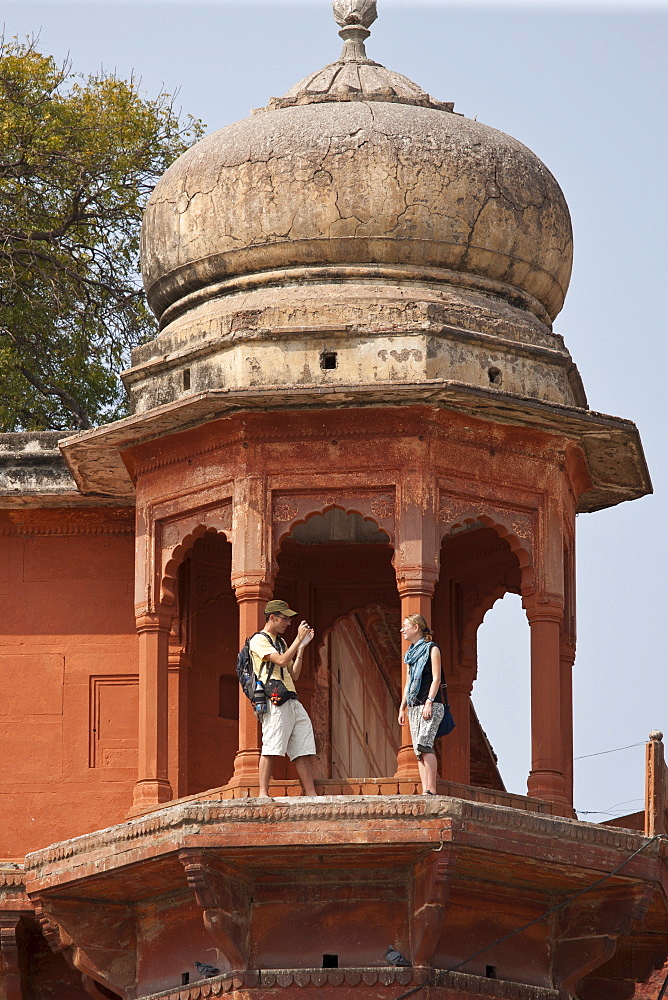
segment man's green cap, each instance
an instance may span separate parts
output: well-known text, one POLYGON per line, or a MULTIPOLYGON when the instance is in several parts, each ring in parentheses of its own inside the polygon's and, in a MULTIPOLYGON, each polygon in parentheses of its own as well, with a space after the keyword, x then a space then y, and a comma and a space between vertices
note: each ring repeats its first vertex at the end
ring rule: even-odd
POLYGON ((294 616, 298 613, 290 609, 286 602, 279 600, 271 600, 266 606, 264 610, 266 614, 279 614, 288 617, 294 616))

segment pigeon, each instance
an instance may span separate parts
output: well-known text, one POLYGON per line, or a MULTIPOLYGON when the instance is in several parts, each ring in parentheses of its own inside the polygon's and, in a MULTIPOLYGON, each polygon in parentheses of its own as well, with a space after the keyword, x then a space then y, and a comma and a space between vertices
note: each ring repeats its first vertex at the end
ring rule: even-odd
POLYGON ((195 961, 194 965, 198 972, 205 978, 211 978, 219 973, 219 969, 208 964, 195 961))
POLYGON ((388 962, 395 966, 406 967, 410 967, 411 963, 399 952, 391 945, 387 950, 385 956, 388 962))

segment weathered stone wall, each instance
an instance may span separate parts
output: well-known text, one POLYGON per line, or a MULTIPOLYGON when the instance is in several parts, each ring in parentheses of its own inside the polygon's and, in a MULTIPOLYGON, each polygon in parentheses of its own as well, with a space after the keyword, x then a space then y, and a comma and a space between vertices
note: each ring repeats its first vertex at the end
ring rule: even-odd
POLYGON ((2 604, 2 628, 0 636, 0 743, 0 808, 6 821, 0 824, 0 857, 22 857, 26 851, 121 820, 129 808, 137 764, 137 661, 132 600, 134 520, 133 508, 84 508, 79 510, 51 508, 0 510, 0 600, 2 604))

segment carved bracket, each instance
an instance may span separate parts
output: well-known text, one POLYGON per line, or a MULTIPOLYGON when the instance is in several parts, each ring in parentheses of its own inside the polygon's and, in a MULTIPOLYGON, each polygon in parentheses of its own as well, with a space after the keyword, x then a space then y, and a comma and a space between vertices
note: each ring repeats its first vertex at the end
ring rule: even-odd
POLYGON ((136 984, 136 934, 131 906, 106 902, 53 899, 45 900, 39 897, 33 897, 35 912, 44 936, 53 952, 63 954, 70 967, 81 972, 84 988, 89 995, 98 997, 102 994, 93 987, 96 982, 126 1000, 133 996, 136 984))
POLYGON ((582 978, 609 961, 615 954, 618 938, 629 934, 634 924, 642 921, 654 894, 653 887, 641 886, 613 886, 595 893, 584 895, 560 911, 555 936, 553 967, 554 984, 562 989, 572 992, 582 978))
POLYGON ((417 864, 414 871, 411 914, 410 919, 411 951, 413 966, 426 966, 430 965, 442 931, 446 907, 449 897, 451 884, 454 874, 456 857, 452 851, 444 851, 440 853, 433 852, 417 864))
POLYGON ((223 959, 234 972, 248 970, 250 933, 250 896, 247 885, 239 873, 217 863, 204 852, 187 850, 180 853, 179 857, 183 865, 188 885, 194 892, 197 903, 203 910, 203 918, 205 927, 213 939, 223 959))

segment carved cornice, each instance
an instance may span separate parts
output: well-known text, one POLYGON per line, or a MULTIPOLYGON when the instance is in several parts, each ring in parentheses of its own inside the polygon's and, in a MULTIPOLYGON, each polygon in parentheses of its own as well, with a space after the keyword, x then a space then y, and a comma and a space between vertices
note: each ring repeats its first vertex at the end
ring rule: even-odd
POLYGON ((12 889, 17 889, 21 890, 25 888, 25 870, 22 864, 11 862, 13 863, 0 863, 0 888, 6 887, 12 889))
MULTIPOLYGON (((330 420, 326 429, 299 424, 292 427, 284 422, 268 430, 251 419, 255 414, 252 408, 242 413, 221 413, 211 418, 227 421, 219 439, 205 443, 190 442, 191 448, 175 450, 174 444, 145 459, 138 459, 133 467, 136 476, 194 460, 215 452, 250 443, 259 445, 293 441, 323 441, 335 437, 338 441, 359 442, 367 446, 375 435, 384 442, 388 439, 414 438, 427 427, 430 437, 437 441, 458 442, 464 445, 487 448, 487 438, 482 442, 473 439, 468 435, 432 419, 428 413, 407 417, 401 414, 395 416, 393 429, 390 433, 381 423, 375 424, 371 413, 367 412, 363 421, 340 421, 335 424, 330 420), (241 422, 234 425, 235 418, 241 422)), ((544 459, 546 455, 545 446, 535 452, 528 445, 520 452, 505 441, 501 448, 505 453, 544 459)), ((551 459, 556 460, 563 454, 563 449, 556 447, 551 459)), ((137 443, 140 449, 145 442, 141 441, 137 443)))
POLYGON ((134 534, 135 528, 135 507, 104 507, 102 508, 89 508, 85 511, 57 511, 40 509, 8 511, 0 517, 0 535, 37 536, 41 535, 54 536, 134 534))
POLYGON ((0 535, 23 536, 36 536, 40 535, 53 536, 96 535, 133 535, 135 530, 133 525, 62 525, 41 526, 24 524, 18 524, 11 527, 0 526, 0 535))
MULTIPOLYGON (((270 822, 277 835, 281 824, 305 823, 320 830, 326 823, 373 821, 375 828, 384 821, 406 820, 413 823, 450 821, 457 829, 506 832, 521 831, 526 835, 632 854, 643 845, 644 836, 617 828, 607 828, 504 806, 475 802, 448 796, 440 796, 427 800, 415 795, 375 796, 352 795, 323 797, 318 800, 282 799, 243 799, 215 801, 190 800, 174 803, 116 826, 54 845, 26 856, 26 871, 29 879, 39 879, 43 872, 47 878, 53 874, 52 867, 93 852, 113 853, 116 848, 131 849, 132 843, 178 831, 185 837, 236 823, 262 824, 270 822)), ((660 852, 668 855, 668 850, 654 844, 644 854, 645 858, 656 857, 660 852)))
MULTIPOLYGON (((206 997, 218 997, 244 990, 261 990, 296 987, 302 988, 317 987, 359 987, 361 995, 371 988, 419 986, 435 975, 434 970, 421 967, 405 968, 369 968, 301 969, 267 970, 244 972, 233 972, 221 977, 205 980, 180 989, 154 994, 144 1000, 201 1000, 206 997)), ((562 994, 552 989, 500 980, 489 979, 463 973, 440 971, 434 986, 452 993, 462 993, 467 998, 497 998, 501 1000, 560 1000, 562 994)))

